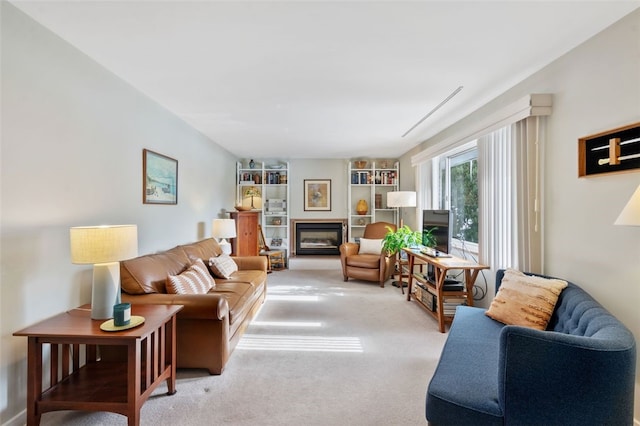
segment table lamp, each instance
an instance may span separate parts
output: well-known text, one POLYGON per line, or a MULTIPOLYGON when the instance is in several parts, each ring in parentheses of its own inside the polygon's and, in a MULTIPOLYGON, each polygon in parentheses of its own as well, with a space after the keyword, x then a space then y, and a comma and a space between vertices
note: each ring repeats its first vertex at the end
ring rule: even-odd
POLYGON ((229 238, 234 238, 237 236, 236 231, 235 219, 214 219, 212 225, 212 236, 218 239, 218 243, 221 249, 223 254, 231 254, 231 244, 224 239, 229 238))
POLYGON ((393 191, 387 193, 387 207, 392 208, 398 208, 399 212, 399 227, 403 228, 402 209, 404 207, 416 207, 416 192, 412 191, 393 191))
POLYGON ((616 225, 636 226, 640 226, 640 185, 635 191, 614 223, 616 225))
POLYGON ((254 186, 250 186, 244 190, 244 194, 242 194, 246 197, 251 197, 251 208, 255 210, 254 201, 254 197, 259 196, 261 195, 260 190, 254 186))
POLYGON ((75 264, 93 264, 93 275, 91 309, 91 319, 108 319, 113 317, 113 305, 120 303, 120 268, 119 261, 136 257, 138 253, 137 242, 137 225, 114 225, 112 226, 87 226, 70 228, 70 238, 71 262, 75 264))

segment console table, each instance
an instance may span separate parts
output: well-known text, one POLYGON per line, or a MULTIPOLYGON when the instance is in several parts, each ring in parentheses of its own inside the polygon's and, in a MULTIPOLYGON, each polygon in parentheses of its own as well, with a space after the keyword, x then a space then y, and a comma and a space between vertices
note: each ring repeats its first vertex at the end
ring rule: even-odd
POLYGON ((468 306, 473 306, 473 287, 479 272, 484 269, 488 269, 488 266, 453 256, 449 257, 433 257, 422 253, 417 249, 404 248, 403 251, 407 254, 409 266, 408 288, 407 301, 411 301, 412 297, 433 316, 438 320, 440 333, 444 333, 445 329, 445 324, 450 324, 453 319, 453 315, 449 315, 444 312, 444 299, 448 297, 459 298, 465 298, 468 306), (463 289, 454 291, 445 291, 444 287, 447 274, 451 270, 460 270, 464 271, 464 276, 463 289), (416 298, 412 290, 413 280, 420 282, 428 292, 436 297, 435 311, 425 304, 420 298, 416 298), (433 267, 435 281, 431 282, 419 274, 413 273, 414 265, 418 262, 423 262, 433 267))
POLYGON ((108 411, 128 416, 128 425, 137 426, 140 422, 140 408, 159 384, 166 379, 169 395, 175 394, 176 366, 176 331, 175 318, 182 305, 132 305, 132 315, 145 317, 144 323, 134 328, 117 331, 102 331, 100 325, 105 321, 90 319, 90 305, 85 305, 47 319, 17 332, 13 336, 28 336, 27 425, 39 425, 42 413, 59 410, 108 411), (50 346, 50 358, 48 387, 43 389, 43 345, 50 346), (101 348, 114 349, 114 357, 101 356, 101 348))

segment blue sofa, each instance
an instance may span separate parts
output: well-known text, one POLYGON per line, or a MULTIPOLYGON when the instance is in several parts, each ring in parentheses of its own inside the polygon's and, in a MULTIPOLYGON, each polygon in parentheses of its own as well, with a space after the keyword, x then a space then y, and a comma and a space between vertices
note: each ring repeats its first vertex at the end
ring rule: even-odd
MULTIPOLYGON (((426 402, 426 418, 431 426, 451 425, 632 425, 633 415, 636 347, 632 333, 588 294, 572 282, 561 294, 547 329, 543 331, 517 326, 507 326, 486 316, 484 309, 464 306, 458 307, 437 367, 428 387, 426 402)), ((496 292, 504 274, 504 270, 499 270, 496 277, 496 292)))

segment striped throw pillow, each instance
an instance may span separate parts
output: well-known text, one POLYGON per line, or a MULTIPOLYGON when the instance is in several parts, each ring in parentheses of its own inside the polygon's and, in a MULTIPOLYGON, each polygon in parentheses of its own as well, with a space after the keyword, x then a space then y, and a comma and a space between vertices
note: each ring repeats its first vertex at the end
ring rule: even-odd
POLYGON ((229 255, 223 254, 217 257, 213 257, 209 259, 209 264, 211 271, 216 277, 228 279, 230 278, 232 274, 238 270, 238 266, 229 255))
POLYGON ((202 259, 197 259, 187 270, 176 276, 170 275, 167 277, 166 284, 167 293, 174 294, 206 294, 210 289, 215 287, 215 281, 209 273, 202 259))

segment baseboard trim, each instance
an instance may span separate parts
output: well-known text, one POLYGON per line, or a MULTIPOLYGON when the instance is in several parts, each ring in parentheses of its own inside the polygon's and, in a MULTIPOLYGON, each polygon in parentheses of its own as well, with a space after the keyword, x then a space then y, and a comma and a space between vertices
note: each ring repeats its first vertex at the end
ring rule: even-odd
POLYGON ((3 426, 22 426, 26 425, 26 409, 24 409, 6 422, 1 425, 3 426))

